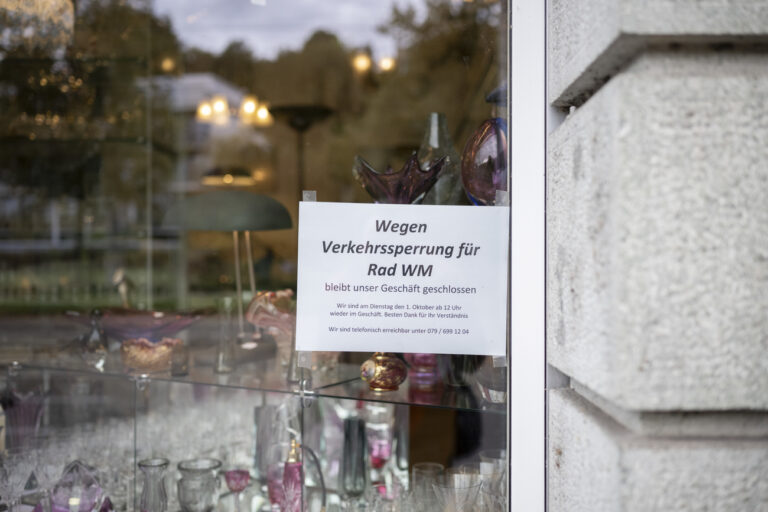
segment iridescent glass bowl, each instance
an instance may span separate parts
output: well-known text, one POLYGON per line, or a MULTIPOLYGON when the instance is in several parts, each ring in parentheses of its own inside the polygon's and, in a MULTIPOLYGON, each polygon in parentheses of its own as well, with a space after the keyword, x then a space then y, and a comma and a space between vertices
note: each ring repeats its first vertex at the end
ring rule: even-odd
MULTIPOLYGON (((112 308, 102 311, 100 321, 101 327, 108 336, 121 342, 121 357, 124 365, 130 370, 146 372, 164 371, 170 368, 173 350, 183 342, 175 335, 201 318, 203 311, 188 313, 170 313, 122 308, 112 308)), ((78 322, 90 325, 91 316, 77 315, 72 317, 78 322)))

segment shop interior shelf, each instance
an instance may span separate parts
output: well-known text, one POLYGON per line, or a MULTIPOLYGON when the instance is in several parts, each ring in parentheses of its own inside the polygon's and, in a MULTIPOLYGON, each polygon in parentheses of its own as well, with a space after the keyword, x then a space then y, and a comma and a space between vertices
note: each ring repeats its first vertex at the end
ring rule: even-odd
MULTIPOLYGON (((466 386, 454 387, 441 384, 430 390, 413 389, 407 379, 396 391, 380 392, 372 391, 359 376, 359 366, 355 364, 340 364, 329 370, 300 370, 295 381, 287 380, 287 368, 277 364, 274 358, 239 365, 231 373, 215 373, 211 365, 203 366, 193 364, 187 375, 172 375, 168 372, 142 374, 113 368, 100 372, 73 359, 59 359, 20 364, 19 370, 58 372, 99 379, 104 378, 116 378, 134 380, 139 384, 157 382, 208 386, 302 395, 308 397, 344 399, 465 410, 480 411, 505 414, 506 402, 492 403, 483 399, 478 383, 473 380, 466 386)), ((206 358, 204 350, 195 355, 206 358)))
POLYGON ((371 390, 366 382, 352 376, 359 373, 359 368, 355 365, 339 365, 346 368, 340 368, 340 372, 351 377, 339 383, 328 386, 315 386, 315 392, 318 396, 325 397, 353 399, 364 401, 389 403, 463 410, 470 410, 504 414, 506 410, 506 402, 492 403, 483 399, 480 390, 479 385, 474 378, 470 378, 466 386, 460 386, 454 387, 443 384, 439 384, 432 389, 424 390, 413 387, 408 379, 395 391, 378 392, 371 390))
MULTIPOLYGON (((138 381, 150 381, 250 390, 342 399, 499 413, 506 412, 505 393, 481 386, 481 371, 471 375, 465 386, 456 387, 441 383, 431 390, 416 389, 407 378, 397 391, 374 392, 360 378, 360 363, 368 354, 348 354, 355 362, 335 362, 336 357, 315 357, 313 370, 301 369, 291 381, 287 377, 289 364, 285 346, 275 355, 274 345, 268 342, 250 351, 238 348, 234 358, 237 363, 230 373, 218 373, 213 370, 216 357, 215 340, 218 334, 218 324, 213 317, 205 317, 187 329, 185 336, 189 351, 187 371, 173 374, 169 370, 158 372, 144 372, 127 369, 123 364, 119 349, 107 353, 103 365, 97 367, 83 359, 77 340, 85 331, 82 326, 63 317, 53 315, 38 322, 39 332, 10 323, 6 325, 8 332, 21 340, 27 340, 33 350, 25 354, 19 354, 18 360, 23 369, 73 373, 88 378, 115 378, 138 381), (57 339, 45 339, 45 333, 58 332, 57 339)), ((5 359, 0 365, 13 363, 5 359)), ((285 344, 284 338, 277 344, 285 344)))

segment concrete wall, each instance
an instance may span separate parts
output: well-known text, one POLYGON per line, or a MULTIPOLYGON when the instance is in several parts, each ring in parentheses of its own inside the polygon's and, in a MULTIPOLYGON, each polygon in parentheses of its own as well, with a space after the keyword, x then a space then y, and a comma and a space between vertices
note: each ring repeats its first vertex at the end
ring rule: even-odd
POLYGON ((549 392, 549 511, 743 511, 768 509, 768 125, 768 0, 551 0, 549 13, 548 98, 553 107, 571 107, 571 112, 549 136, 547 182, 547 280, 548 363, 571 379, 570 390, 549 392))

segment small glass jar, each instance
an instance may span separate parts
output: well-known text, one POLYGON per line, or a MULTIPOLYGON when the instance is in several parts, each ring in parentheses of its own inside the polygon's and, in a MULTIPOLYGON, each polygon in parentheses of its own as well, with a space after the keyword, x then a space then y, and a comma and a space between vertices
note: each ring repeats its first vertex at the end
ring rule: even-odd
POLYGON ((222 464, 219 460, 211 458, 200 458, 180 462, 177 467, 182 476, 177 485, 179 504, 183 512, 209 512, 214 509, 218 500, 218 490, 220 483, 218 472, 222 464))

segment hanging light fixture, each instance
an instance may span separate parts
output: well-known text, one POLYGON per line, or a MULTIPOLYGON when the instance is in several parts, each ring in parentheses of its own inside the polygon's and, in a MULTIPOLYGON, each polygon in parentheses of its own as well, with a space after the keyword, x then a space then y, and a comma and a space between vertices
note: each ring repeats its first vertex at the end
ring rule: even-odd
POLYGON ((392 57, 384 57, 379 60, 378 65, 379 69, 383 72, 387 72, 391 71, 395 68, 396 60, 392 57))
POLYGON ((206 186, 231 186, 242 187, 253 186, 255 182, 254 178, 250 172, 246 169, 238 167, 224 168, 216 167, 205 174, 202 178, 202 184, 206 186))
POLYGON ((366 53, 360 52, 354 56, 352 60, 352 64, 355 70, 360 73, 364 73, 370 70, 372 64, 370 56, 366 53))
POLYGON ((200 122, 211 122, 213 114, 213 107, 209 101, 202 101, 197 108, 196 115, 196 119, 200 122))

